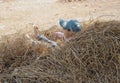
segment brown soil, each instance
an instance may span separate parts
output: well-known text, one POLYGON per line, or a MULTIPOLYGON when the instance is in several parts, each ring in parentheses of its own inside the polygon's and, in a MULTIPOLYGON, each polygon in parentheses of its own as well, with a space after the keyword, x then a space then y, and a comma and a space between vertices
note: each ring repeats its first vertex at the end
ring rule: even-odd
POLYGON ((120 10, 120 0, 108 0, 110 1, 104 0, 85 0, 78 2, 63 3, 59 2, 51 3, 44 3, 43 0, 41 1, 43 2, 39 2, 39 0, 9 0, 11 1, 1 3, 0 1, 0 26, 4 26, 6 28, 0 30, 0 35, 2 35, 13 34, 13 33, 21 31, 26 32, 32 32, 33 28, 32 29, 31 24, 36 24, 38 25, 40 30, 45 30, 51 27, 51 26, 58 25, 58 19, 61 18, 67 19, 74 18, 75 18, 83 22, 84 21, 91 19, 93 19, 99 16, 104 15, 112 15, 104 19, 114 19, 119 20, 120 10))

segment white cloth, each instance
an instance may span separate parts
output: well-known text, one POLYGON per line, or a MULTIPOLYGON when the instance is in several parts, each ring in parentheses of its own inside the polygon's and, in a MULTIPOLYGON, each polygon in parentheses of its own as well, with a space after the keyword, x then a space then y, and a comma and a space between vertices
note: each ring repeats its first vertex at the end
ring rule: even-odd
POLYGON ((39 35, 38 38, 38 40, 42 40, 46 42, 51 44, 53 47, 57 47, 58 46, 56 42, 48 39, 48 38, 43 35, 39 35))

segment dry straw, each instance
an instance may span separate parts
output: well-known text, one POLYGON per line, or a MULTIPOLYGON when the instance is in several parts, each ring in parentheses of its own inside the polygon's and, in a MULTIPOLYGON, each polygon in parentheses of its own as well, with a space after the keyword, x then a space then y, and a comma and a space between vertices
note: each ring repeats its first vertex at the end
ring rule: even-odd
MULTIPOLYGON (((3 61, 8 61, 10 60, 15 62, 12 63, 16 62, 6 57, 12 57, 10 56, 16 57, 20 57, 21 61, 19 65, 20 66, 14 67, 11 65, 7 65, 7 69, 6 67, 4 68, 8 70, 5 72, 4 70, 3 75, 5 76, 1 75, 1 82, 18 83, 119 83, 120 81, 120 22, 118 21, 106 21, 100 22, 102 21, 97 21, 95 22, 89 26, 83 26, 87 28, 87 30, 77 33, 74 39, 70 42, 61 47, 61 49, 57 49, 41 57, 40 54, 41 56, 40 52, 38 55, 36 54, 39 51, 34 49, 34 51, 30 49, 30 45, 26 46, 26 43, 20 42, 20 38, 18 43, 18 41, 13 42, 15 43, 13 44, 18 46, 18 47, 11 47, 9 46, 14 45, 10 43, 14 41, 9 41, 9 43, 5 43, 4 50, 5 55, 3 57, 3 61), (18 53, 16 56, 14 52, 15 48, 16 48, 17 52, 19 48, 20 52, 20 56, 18 53), (19 46, 17 45, 25 46, 25 48, 21 47, 19 46), (9 68, 13 68, 12 70, 9 68), (20 50, 23 49, 22 51, 20 50)), ((3 63, 2 65, 6 66, 4 62, 3 63)))

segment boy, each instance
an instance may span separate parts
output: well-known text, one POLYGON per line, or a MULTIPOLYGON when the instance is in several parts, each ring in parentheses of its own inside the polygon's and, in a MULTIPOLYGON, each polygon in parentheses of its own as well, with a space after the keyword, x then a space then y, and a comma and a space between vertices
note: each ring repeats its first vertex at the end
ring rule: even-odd
POLYGON ((66 20, 60 19, 59 22, 60 26, 63 28, 64 34, 64 39, 67 41, 71 40, 74 34, 80 31, 81 31, 82 27, 82 26, 78 20, 70 19, 72 20, 66 20))

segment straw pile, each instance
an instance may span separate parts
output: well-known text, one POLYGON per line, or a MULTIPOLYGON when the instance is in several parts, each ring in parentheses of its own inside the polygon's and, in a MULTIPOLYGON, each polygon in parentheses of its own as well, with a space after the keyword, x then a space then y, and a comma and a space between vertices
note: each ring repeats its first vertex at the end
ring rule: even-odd
POLYGON ((62 49, 55 49, 57 50, 53 52, 42 57, 38 57, 28 65, 26 66, 22 66, 14 68, 14 71, 10 72, 12 73, 1 78, 2 83, 3 82, 16 83, 89 83, 119 83, 120 81, 120 22, 116 21, 113 21, 101 22, 98 21, 89 26, 86 27, 89 28, 85 31, 77 33, 74 39, 70 42, 66 44, 66 46, 60 48, 62 49))
MULTIPOLYGON (((25 35, 26 33, 19 32, 17 33, 6 36, 3 36, 0 40, 0 74, 1 72, 0 79, 2 75, 3 78, 6 74, 11 74, 12 71, 17 67, 30 65, 37 57, 42 57, 46 54, 54 50, 56 48, 49 48, 49 45, 43 42, 39 42, 42 44, 37 44, 33 43, 25 38, 25 35)), ((53 32, 57 31, 61 31, 62 30, 57 27, 59 26, 52 26, 50 29, 42 32, 40 33, 43 34, 49 38, 49 39, 53 39, 53 32)), ((57 41, 56 39, 53 40, 57 41)), ((60 40, 61 42, 63 41, 61 40, 60 40)), ((30 35, 32 35, 31 33, 30 35)))
POLYGON ((34 46, 26 41, 23 37, 24 36, 19 34, 15 34, 13 35, 9 35, 9 37, 7 36, 2 38, 0 44, 0 71, 3 73, 4 72, 8 74, 12 72, 10 71, 13 71, 15 67, 17 67, 25 65, 29 65, 35 58, 36 57, 37 57, 39 53, 37 52, 41 52, 37 49, 39 48, 38 46, 34 46))

